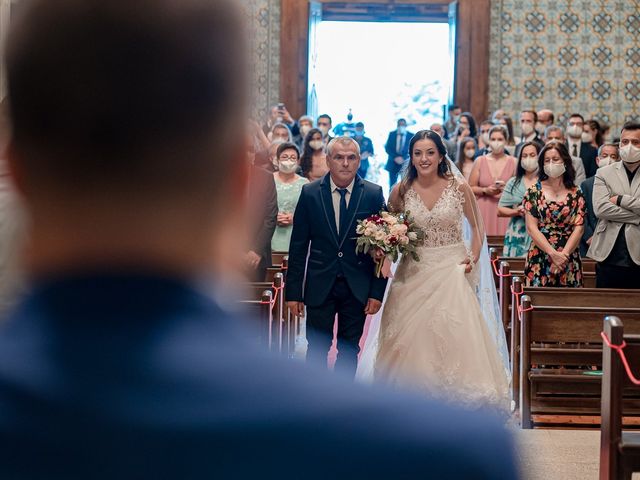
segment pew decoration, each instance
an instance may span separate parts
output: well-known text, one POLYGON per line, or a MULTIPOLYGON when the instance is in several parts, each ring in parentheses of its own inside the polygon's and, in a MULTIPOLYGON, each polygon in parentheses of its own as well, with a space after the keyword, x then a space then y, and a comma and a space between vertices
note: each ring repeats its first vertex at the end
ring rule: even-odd
POLYGON ((623 365, 628 377, 629 381, 635 385, 640 386, 640 381, 636 378, 631 369, 625 354, 624 349, 626 346, 626 342, 623 340, 621 344, 617 345, 612 343, 604 331, 602 331, 601 336, 606 346, 617 352, 623 365))

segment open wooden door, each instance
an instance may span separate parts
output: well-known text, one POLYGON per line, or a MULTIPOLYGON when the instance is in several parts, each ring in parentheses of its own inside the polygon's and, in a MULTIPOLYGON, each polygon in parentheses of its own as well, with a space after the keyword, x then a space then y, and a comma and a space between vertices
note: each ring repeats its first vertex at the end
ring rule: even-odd
POLYGON ((449 31, 449 57, 451 62, 449 69, 450 74, 449 81, 449 88, 448 101, 449 105, 454 104, 455 94, 456 65, 457 63, 457 30, 458 8, 458 0, 455 0, 449 3, 448 17, 449 31))

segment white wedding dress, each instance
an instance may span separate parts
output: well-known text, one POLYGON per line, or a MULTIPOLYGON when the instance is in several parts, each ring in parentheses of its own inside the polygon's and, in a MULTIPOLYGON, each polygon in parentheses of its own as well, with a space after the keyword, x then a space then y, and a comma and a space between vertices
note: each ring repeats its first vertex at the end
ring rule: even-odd
MULTIPOLYGON (((484 236, 481 224, 468 218, 473 209, 475 202, 469 186, 459 177, 455 177, 430 211, 413 189, 408 189, 404 199, 404 210, 409 211, 418 225, 425 233, 425 245, 418 247, 419 262, 407 257, 401 260, 387 293, 378 333, 375 317, 371 327, 357 376, 362 380, 373 372, 374 380, 401 387, 426 391, 431 395, 470 407, 491 406, 507 413, 510 406, 508 370, 503 357, 506 352, 503 332, 493 332, 484 317, 478 298, 479 269, 477 265, 468 275, 462 262, 469 257, 470 249, 464 242, 463 227, 465 215, 481 237, 479 246, 483 246, 484 236), (372 356, 376 359, 372 368, 362 364, 372 363, 372 356)), ((491 306, 484 306, 492 314, 491 306)))

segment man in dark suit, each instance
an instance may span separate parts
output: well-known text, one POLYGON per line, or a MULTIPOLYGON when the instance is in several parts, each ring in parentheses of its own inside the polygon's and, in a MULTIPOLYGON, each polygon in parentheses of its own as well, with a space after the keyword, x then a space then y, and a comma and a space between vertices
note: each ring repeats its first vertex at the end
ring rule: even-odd
POLYGON ((399 119, 397 122, 397 129, 389 133, 388 139, 385 145, 385 150, 388 155, 388 159, 385 168, 389 173, 389 183, 390 191, 398 180, 398 176, 405 165, 409 158, 409 143, 414 134, 407 131, 407 123, 405 119, 399 119))
POLYGON ((244 131, 245 67, 243 15, 231 0, 36 0, 25 2, 10 26, 6 59, 12 136, 7 154, 13 183, 24 198, 31 219, 29 252, 30 292, 0 330, 0 479, 129 479, 278 478, 288 471, 308 479, 365 477, 516 478, 508 435, 489 416, 462 412, 425 400, 357 387, 345 379, 271 357, 251 342, 253 333, 230 311, 228 285, 243 250, 248 168, 244 131))
MULTIPOLYGON (((584 231, 580 245, 580 254, 582 258, 586 257, 598 220, 595 214, 593 204, 593 191, 595 175, 583 181, 580 185, 582 191, 585 199, 587 209, 587 213, 584 224, 584 231)), ((617 144, 609 143, 601 146, 598 151, 596 162, 599 168, 619 161, 619 150, 617 144)))
POLYGON ((252 165, 249 172, 249 196, 251 207, 250 215, 251 219, 249 223, 250 230, 251 246, 245 257, 249 279, 257 282, 265 280, 267 268, 271 266, 271 241, 276 227, 278 210, 277 195, 273 174, 259 167, 252 165))
POLYGON ((357 174, 360 162, 360 150, 357 142, 349 137, 336 137, 327 147, 327 161, 330 171, 325 177, 303 187, 295 212, 289 254, 289 266, 286 288, 286 298, 292 311, 299 316, 303 314, 305 304, 307 308, 307 335, 308 343, 307 358, 326 367, 327 353, 332 344, 334 320, 338 316, 338 356, 336 367, 351 376, 355 374, 360 340, 367 314, 375 314, 380 308, 387 281, 374 275, 374 262, 369 254, 355 254, 357 222, 381 211, 386 205, 381 187, 360 178, 357 174))
POLYGON ((584 119, 581 114, 574 113, 570 115, 566 131, 567 135, 567 140, 566 144, 572 157, 577 157, 581 158, 584 166, 586 178, 594 177, 598 167, 596 163, 597 151, 591 144, 582 141, 582 136, 584 124, 584 119))
POLYGON ((526 142, 533 142, 538 144, 541 149, 545 144, 536 131, 535 126, 538 120, 537 112, 533 110, 523 110, 520 115, 520 123, 521 135, 520 142, 516 146, 514 155, 516 158, 520 158, 520 150, 526 142))

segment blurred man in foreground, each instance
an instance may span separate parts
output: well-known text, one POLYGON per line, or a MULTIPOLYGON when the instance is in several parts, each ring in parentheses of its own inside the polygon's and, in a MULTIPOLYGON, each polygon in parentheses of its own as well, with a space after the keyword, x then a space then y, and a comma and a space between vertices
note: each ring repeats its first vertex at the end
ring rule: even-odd
POLYGON ((8 152, 13 180, 24 197, 32 219, 30 269, 32 290, 0 334, 0 478, 107 479, 276 478, 294 472, 304 478, 411 477, 500 479, 514 477, 513 459, 507 436, 486 414, 457 412, 433 403, 355 387, 347 381, 269 357, 249 341, 252 334, 224 309, 225 286, 243 247, 237 237, 243 226, 248 164, 243 128, 245 68, 242 24, 231 0, 36 0, 24 3, 8 37, 7 66, 13 135, 8 152))

